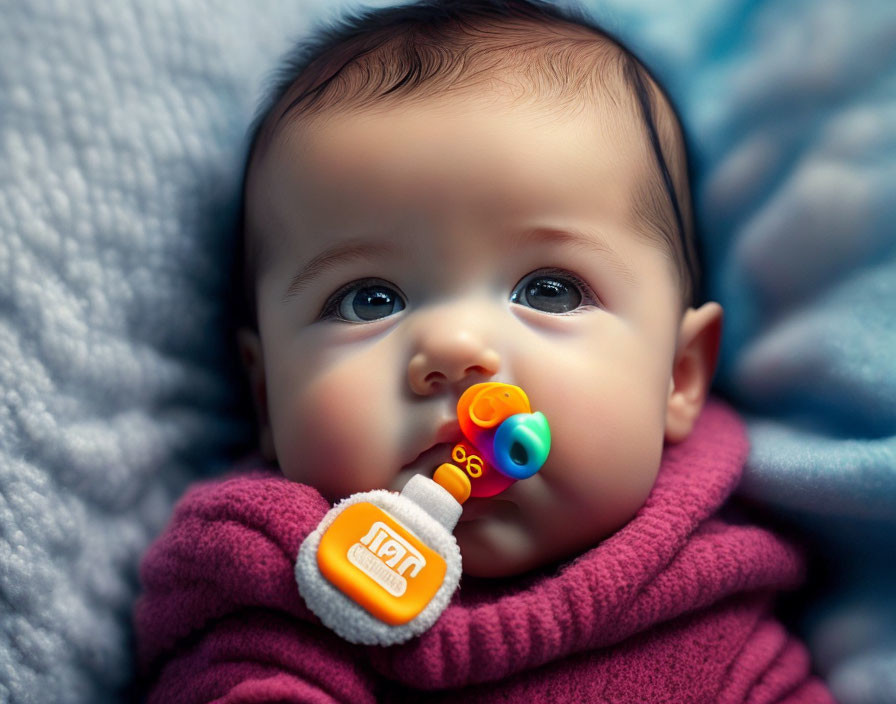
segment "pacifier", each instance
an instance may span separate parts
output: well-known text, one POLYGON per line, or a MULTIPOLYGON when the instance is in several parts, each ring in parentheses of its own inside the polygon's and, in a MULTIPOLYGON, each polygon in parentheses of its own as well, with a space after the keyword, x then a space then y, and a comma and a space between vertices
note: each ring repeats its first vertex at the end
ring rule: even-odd
POLYGON ((353 494, 333 507, 300 546, 294 570, 299 590, 309 608, 332 630, 351 643, 389 645, 406 641, 431 627, 446 607, 460 580, 462 561, 453 532, 468 496, 489 497, 536 473, 544 463, 551 447, 548 421, 541 412, 532 412, 526 395, 519 387, 493 381, 470 386, 458 400, 457 417, 464 439, 453 446, 450 459, 437 467, 432 479, 414 474, 399 495, 384 489, 353 494))
MULTIPOLYGON (((457 407, 457 416, 461 430, 467 441, 456 444, 452 450, 451 457, 454 466, 460 465, 470 482, 470 495, 476 497, 491 497, 503 491, 516 481, 527 478, 537 472, 545 462, 550 448, 550 432, 547 420, 541 412, 532 413, 527 396, 520 387, 496 382, 486 382, 469 387, 460 398, 457 407)), ((437 471, 450 472, 443 464, 437 471)))

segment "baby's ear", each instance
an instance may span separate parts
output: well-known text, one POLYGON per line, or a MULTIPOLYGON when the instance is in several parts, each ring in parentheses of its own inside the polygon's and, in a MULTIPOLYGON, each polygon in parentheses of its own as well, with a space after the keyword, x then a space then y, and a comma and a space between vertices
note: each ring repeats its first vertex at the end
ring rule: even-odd
POLYGON ((665 434, 666 442, 677 443, 688 437, 708 395, 717 360, 721 336, 723 312, 719 303, 709 302, 697 309, 689 308, 684 314, 681 321, 667 404, 665 434))
POLYGON ((237 330, 237 341, 240 357, 246 372, 255 409, 258 425, 260 450, 265 459, 269 461, 275 461, 275 454, 267 404, 266 380, 263 353, 260 338, 257 332, 249 328, 244 327, 237 330))

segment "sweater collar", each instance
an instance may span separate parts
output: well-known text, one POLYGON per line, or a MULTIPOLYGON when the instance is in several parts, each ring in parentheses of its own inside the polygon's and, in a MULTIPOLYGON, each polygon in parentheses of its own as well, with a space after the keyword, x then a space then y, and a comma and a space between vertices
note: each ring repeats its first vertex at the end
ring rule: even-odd
POLYGON ((737 485, 748 448, 743 425, 734 412, 720 401, 709 400, 690 437, 680 444, 666 446, 657 480, 644 506, 628 524, 598 545, 572 560, 515 579, 489 580, 462 578, 459 590, 437 623, 420 637, 390 648, 369 648, 369 656, 375 668, 392 679, 423 688, 442 688, 491 681, 588 649, 608 646, 644 629, 699 606, 712 592, 712 599, 739 586, 725 583, 725 570, 719 567, 729 550, 741 550, 733 536, 718 534, 719 549, 690 556, 685 549, 696 533, 704 529, 737 485), (713 575, 713 579, 691 593, 680 582, 696 573, 713 575))

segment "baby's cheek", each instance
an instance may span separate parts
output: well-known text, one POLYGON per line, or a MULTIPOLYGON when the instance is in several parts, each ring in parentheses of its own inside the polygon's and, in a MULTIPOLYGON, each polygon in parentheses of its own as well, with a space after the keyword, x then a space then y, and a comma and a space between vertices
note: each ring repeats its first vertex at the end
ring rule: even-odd
POLYGON ((562 431, 558 435, 557 470, 562 474, 556 482, 562 490, 563 498, 577 505, 584 512, 593 515, 602 532, 611 532, 629 520, 644 502, 655 480, 661 457, 662 436, 647 424, 641 427, 629 424, 612 422, 577 428, 567 439, 562 431))
POLYGON ((275 432, 275 443, 281 468, 288 478, 312 485, 331 501, 353 493, 385 486, 398 467, 396 463, 397 438, 394 429, 397 409, 390 408, 385 386, 387 382, 382 375, 358 373, 347 363, 319 374, 290 396, 286 419, 275 432))
POLYGON ((573 435, 568 442, 561 441, 563 449, 571 454, 571 465, 590 469, 590 475, 597 469, 600 474, 614 476, 620 474, 643 473, 643 468, 658 462, 663 435, 660 399, 649 392, 644 383, 621 372, 606 375, 593 393, 580 394, 571 401, 569 410, 575 419, 571 429, 573 435))
MULTIPOLYGON (((655 480, 661 457, 663 436, 661 391, 649 387, 634 373, 629 373, 618 364, 602 368, 592 367, 590 373, 583 369, 578 386, 555 390, 543 406, 552 426, 552 449, 541 475, 553 498, 547 505, 554 511, 564 510, 576 519, 565 528, 577 534, 573 538, 585 545, 607 536, 626 523, 643 504, 655 480)), ((563 542, 561 534, 551 538, 563 542)))

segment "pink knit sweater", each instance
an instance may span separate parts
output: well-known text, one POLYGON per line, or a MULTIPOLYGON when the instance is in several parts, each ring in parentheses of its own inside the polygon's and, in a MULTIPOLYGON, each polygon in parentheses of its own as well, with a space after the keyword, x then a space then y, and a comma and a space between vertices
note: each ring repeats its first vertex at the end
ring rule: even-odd
POLYGON ((724 520, 716 514, 737 483, 747 447, 743 427, 732 411, 715 400, 707 405, 692 436, 682 444, 667 447, 657 482, 644 507, 624 528, 589 551, 559 566, 510 580, 463 580, 453 600, 431 631, 404 644, 387 648, 352 646, 323 628, 301 601, 292 573, 299 544, 330 507, 313 488, 288 481, 267 468, 197 485, 182 498, 166 531, 145 556, 141 572, 144 592, 136 608, 140 668, 152 702, 372 702, 376 701, 551 702, 800 702, 825 703, 833 701, 822 684, 810 675, 806 651, 768 613, 775 591, 798 585, 802 569, 798 551, 765 529, 724 520))

